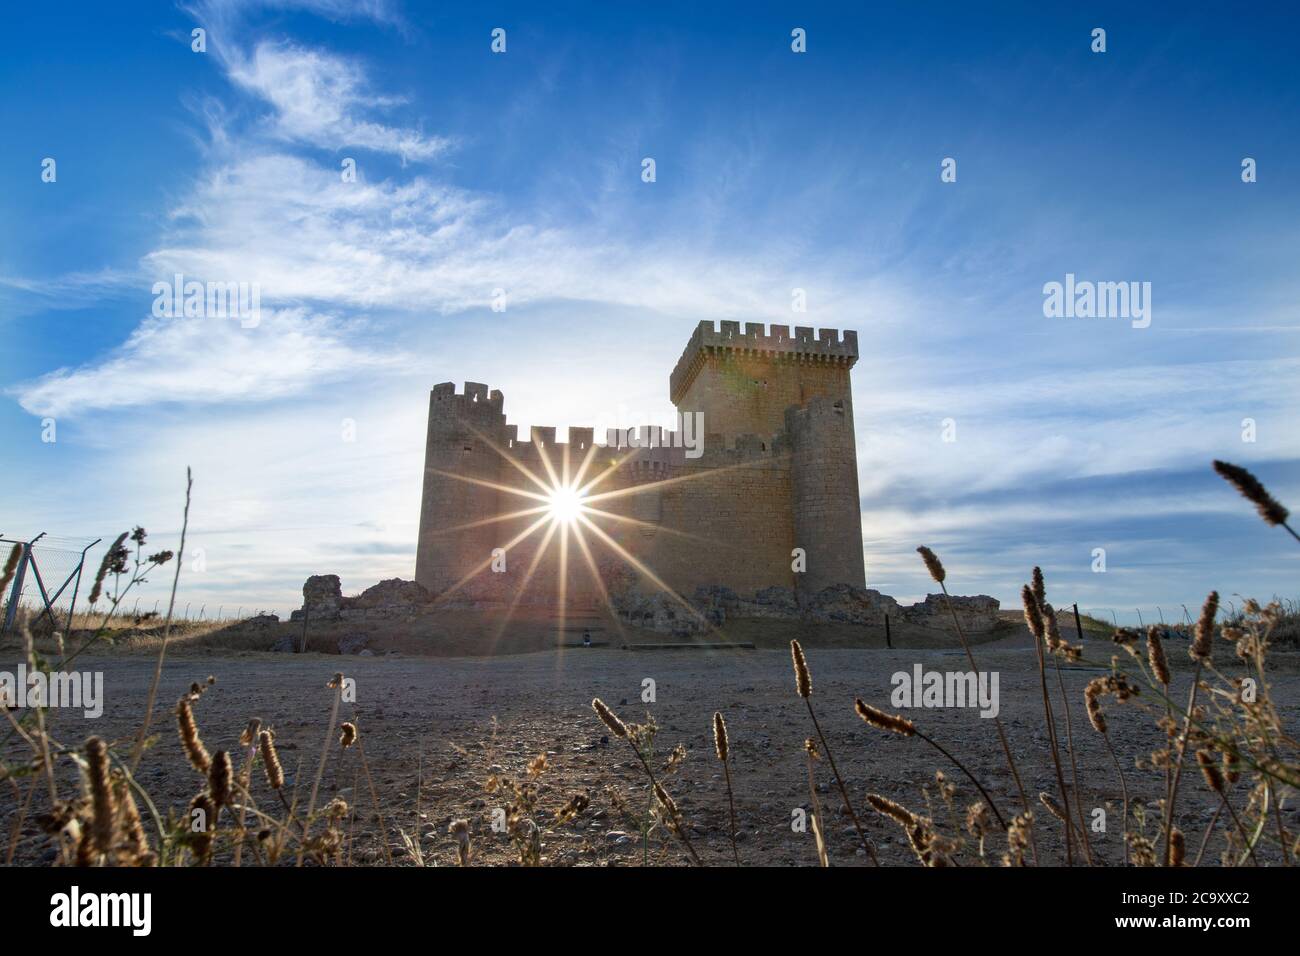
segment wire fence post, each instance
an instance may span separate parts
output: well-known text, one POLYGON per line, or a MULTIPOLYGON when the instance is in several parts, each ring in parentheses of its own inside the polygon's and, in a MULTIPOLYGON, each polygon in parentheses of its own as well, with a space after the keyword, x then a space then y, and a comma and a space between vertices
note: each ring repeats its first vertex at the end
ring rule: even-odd
POLYGON ((1081 618, 1077 602, 1073 604, 1073 611, 1075 619, 1077 632, 1077 638, 1081 643, 1083 640, 1083 630, 1081 622, 1081 618))
POLYGON ((75 606, 79 591, 80 582, 84 568, 85 557, 90 548, 99 543, 103 539, 97 538, 82 550, 80 561, 78 565, 73 591, 70 603, 68 615, 67 632, 71 634, 74 624, 75 606))
POLYGON ((3 630, 7 633, 13 623, 17 610, 20 596, 23 588, 26 568, 30 555, 30 545, 26 543, 20 543, 21 551, 6 612, 3 630))

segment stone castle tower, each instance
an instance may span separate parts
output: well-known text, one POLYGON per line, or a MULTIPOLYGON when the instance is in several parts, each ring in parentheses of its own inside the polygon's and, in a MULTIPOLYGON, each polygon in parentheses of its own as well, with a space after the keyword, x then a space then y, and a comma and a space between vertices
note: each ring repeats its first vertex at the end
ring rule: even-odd
POLYGON ((555 428, 532 427, 527 441, 505 419, 503 394, 471 381, 459 395, 451 382, 434 386, 431 395, 415 580, 436 594, 454 593, 482 601, 598 601, 630 581, 643 591, 670 588, 688 599, 700 588, 723 586, 743 595, 774 586, 811 594, 833 584, 865 585, 850 372, 858 357, 856 332, 781 326, 722 321, 720 331, 710 322, 699 323, 670 377, 670 396, 680 415, 702 424, 702 454, 688 458, 681 435, 645 426, 628 436, 613 430, 597 445, 591 428, 569 428, 566 442, 557 442, 555 428), (591 495, 610 494, 589 504, 607 514, 589 516, 597 530, 578 531, 549 522, 543 502, 511 491, 541 493, 531 476, 551 485, 550 472, 569 482, 581 471, 584 485, 596 479, 591 495), (806 552, 806 570, 791 570, 796 547, 806 552), (504 570, 492 569, 494 549, 504 556, 504 570))

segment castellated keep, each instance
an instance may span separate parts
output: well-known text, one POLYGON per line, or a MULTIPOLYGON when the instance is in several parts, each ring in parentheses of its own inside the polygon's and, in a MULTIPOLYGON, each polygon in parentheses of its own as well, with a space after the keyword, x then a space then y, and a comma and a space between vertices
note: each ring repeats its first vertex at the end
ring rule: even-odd
POLYGON ((722 586, 744 595, 777 586, 810 596, 831 585, 865 585, 850 371, 859 356, 856 332, 771 325, 700 322, 669 378, 670 398, 681 416, 702 413, 702 455, 690 458, 673 433, 642 427, 637 448, 595 443, 592 428, 569 427, 566 442, 556 442, 556 428, 533 427, 525 438, 506 419, 503 393, 469 381, 460 395, 452 382, 435 385, 430 400, 416 580, 432 593, 485 602, 597 603, 630 586, 646 593, 669 588, 688 598, 702 588, 722 586), (544 502, 509 491, 542 493, 529 474, 548 484, 573 482, 580 472, 592 507, 619 517, 587 516, 599 531, 542 522, 544 502), (792 567, 796 547, 806 553, 806 570, 797 574, 792 567), (504 571, 492 570, 494 549, 504 549, 504 571), (621 556, 611 542, 619 544, 634 560, 621 556))

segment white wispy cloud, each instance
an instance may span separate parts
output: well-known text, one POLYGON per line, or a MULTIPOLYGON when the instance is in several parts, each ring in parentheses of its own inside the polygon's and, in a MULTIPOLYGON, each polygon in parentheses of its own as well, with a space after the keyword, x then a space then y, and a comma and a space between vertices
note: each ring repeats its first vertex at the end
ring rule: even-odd
POLYGON ((27 298, 27 308, 53 309, 77 309, 101 300, 107 296, 113 296, 139 288, 141 280, 139 270, 129 269, 104 268, 92 271, 67 273, 59 276, 35 278, 19 276, 0 276, 0 289, 6 289, 27 298))
POLYGON ((1300 358, 1271 357, 1161 365, 1147 363, 1070 369, 1068 376, 1054 368, 1010 373, 967 360, 960 369, 945 359, 902 375, 886 370, 860 377, 855 405, 862 493, 869 498, 902 487, 925 489, 932 497, 971 494, 999 488, 1026 487, 1058 479, 1123 474, 1206 463, 1212 454, 1282 459, 1291 456, 1300 439, 1300 393, 1283 386, 1300 376, 1300 358), (1243 446, 1243 421, 1248 418, 1256 423, 1255 442, 1243 446), (951 418, 956 441, 944 441, 944 422, 951 418))
POLYGON ((360 65, 324 51, 263 40, 247 58, 233 51, 225 53, 230 81, 272 107, 270 131, 275 138, 333 150, 358 148, 397 155, 404 161, 428 161, 446 152, 453 145, 450 138, 427 135, 414 129, 382 123, 366 116, 370 112, 388 110, 405 102, 402 98, 371 93, 368 78, 360 65))
POLYGON ((249 13, 261 10, 292 11, 303 11, 337 22, 368 20, 381 24, 400 27, 406 23, 398 5, 390 0, 199 0, 186 6, 204 22, 217 24, 227 29, 240 24, 249 13))
MULTIPOLYGON (((174 227, 161 247, 145 257, 150 271, 165 276, 175 271, 222 280, 258 281, 265 296, 281 301, 313 300, 357 307, 448 313, 490 306, 497 288, 505 291, 510 308, 561 299, 627 306, 698 317, 791 320, 788 266, 759 256, 741 258, 650 237, 637 245, 597 228, 540 226, 490 196, 479 195, 420 176, 401 181, 343 183, 338 171, 281 151, 257 153, 216 168, 196 186, 193 197, 173 212, 174 227)), ((863 305, 859 288, 824 278, 822 303, 831 309, 836 297, 863 305)))
POLYGON ((107 358, 79 367, 58 369, 15 389, 21 407, 35 415, 61 417, 89 410, 112 410, 174 402, 209 404, 259 402, 298 394, 308 386, 396 364, 398 357, 381 355, 344 340, 353 334, 348 323, 330 316, 299 309, 264 310, 256 328, 242 328, 237 320, 210 318, 148 318, 107 358))

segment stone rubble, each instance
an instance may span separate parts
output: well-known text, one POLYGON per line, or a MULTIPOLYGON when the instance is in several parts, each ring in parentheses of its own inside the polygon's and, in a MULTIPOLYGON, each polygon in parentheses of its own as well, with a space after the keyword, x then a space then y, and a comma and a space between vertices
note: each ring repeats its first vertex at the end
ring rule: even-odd
MULTIPOLYGON (((777 620, 882 627, 887 614, 892 622, 948 630, 952 624, 948 600, 963 628, 973 633, 987 632, 998 626, 1000 606, 998 600, 986 595, 970 596, 931 594, 922 602, 906 606, 879 591, 848 584, 833 584, 809 596, 780 586, 762 588, 748 597, 722 585, 698 586, 687 607, 664 591, 643 592, 635 581, 626 581, 610 590, 612 607, 624 622, 656 633, 683 636, 697 634, 735 619, 777 620)), ((315 622, 413 616, 430 612, 435 597, 418 583, 395 578, 384 580, 353 597, 344 597, 337 574, 309 576, 303 587, 304 605, 291 614, 290 620, 315 622)), ((339 640, 340 653, 357 654, 364 650, 369 637, 353 634, 339 640)), ((475 601, 461 601, 441 607, 475 607, 475 601)))

